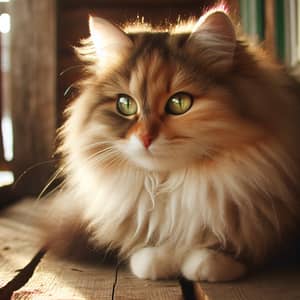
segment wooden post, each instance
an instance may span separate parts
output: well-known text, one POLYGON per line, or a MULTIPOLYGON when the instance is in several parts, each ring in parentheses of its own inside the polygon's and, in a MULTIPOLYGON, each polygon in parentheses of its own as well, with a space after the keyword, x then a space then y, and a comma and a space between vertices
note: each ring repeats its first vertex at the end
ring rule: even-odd
POLYGON ((276 51, 276 45, 275 28, 276 24, 275 23, 275 7, 274 0, 266 0, 265 3, 265 21, 266 19, 265 26, 265 49, 269 52, 267 53, 271 54, 275 59, 277 54, 276 51))
MULTIPOLYGON (((4 162, 4 156, 3 141, 2 134, 1 123, 3 115, 3 107, 2 90, 2 67, 0 70, 0 171, 2 168, 2 166, 4 162)), ((2 62, 1 59, 1 53, 2 49, 1 36, 1 32, 0 35, 0 67, 2 62)))
POLYGON ((53 164, 49 164, 54 150, 56 122, 56 0, 12 0, 10 9, 12 25, 11 32, 11 101, 14 138, 14 155, 13 170, 17 181, 16 188, 23 194, 35 194, 39 193, 50 177, 53 164))

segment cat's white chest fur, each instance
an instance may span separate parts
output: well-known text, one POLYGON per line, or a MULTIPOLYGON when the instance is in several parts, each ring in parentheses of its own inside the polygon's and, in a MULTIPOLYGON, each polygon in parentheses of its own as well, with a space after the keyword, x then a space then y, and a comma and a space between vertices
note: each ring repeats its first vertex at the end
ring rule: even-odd
MULTIPOLYGON (((94 225, 96 229, 95 233, 99 236, 99 240, 105 240, 105 242, 119 242, 124 245, 124 241, 114 241, 114 232, 117 236, 119 231, 126 232, 126 236, 122 237, 129 248, 141 243, 145 245, 150 242, 159 244, 167 242, 178 243, 185 243, 192 238, 193 232, 201 227, 200 223, 204 221, 201 215, 201 198, 206 198, 206 191, 205 182, 201 183, 201 178, 195 182, 186 179, 188 174, 187 170, 178 171, 171 174, 148 172, 127 168, 118 170, 115 174, 103 174, 98 176, 98 184, 93 193, 93 197, 87 200, 89 204, 86 208, 85 215, 94 225)), ((85 184, 91 188, 91 182, 89 179, 85 184)))
MULTIPOLYGON (((204 167, 198 164, 168 172, 153 172, 136 168, 130 164, 124 165, 117 169, 102 168, 85 169, 89 167, 83 165, 72 183, 78 187, 78 201, 83 202, 83 214, 93 230, 94 241, 100 245, 109 245, 119 249, 124 255, 130 255, 137 249, 151 245, 157 246, 166 244, 180 252, 192 247, 201 247, 209 245, 215 247, 228 247, 237 253, 251 251, 252 259, 259 261, 265 252, 264 244, 268 245, 273 240, 280 234, 278 219, 285 219, 285 214, 289 215, 288 210, 281 210, 282 202, 291 197, 290 192, 287 187, 282 183, 280 170, 263 158, 261 152, 251 152, 247 159, 241 160, 237 157, 223 158, 223 163, 218 165, 209 165, 204 167), (274 175, 272 181, 279 184, 271 185, 268 177, 264 176, 264 171, 274 175), (257 164, 255 168, 253 160, 260 160, 263 164, 257 164), (271 192, 281 197, 273 198, 271 192), (261 243, 260 247, 256 247, 257 243, 261 243)), ((290 218, 285 220, 286 224, 293 222, 290 218)))
MULTIPOLYGON (((178 245, 191 246, 196 243, 205 243, 202 232, 206 231, 213 219, 217 218, 218 210, 215 206, 216 200, 209 193, 208 180, 196 168, 184 169, 168 173, 146 172, 132 168, 119 169, 115 174, 98 174, 97 186, 93 187, 94 191, 88 200, 90 204, 85 206, 85 217, 93 224, 94 232, 99 243, 110 244, 120 247, 126 252, 136 248, 150 244, 154 245, 169 244, 174 246, 178 245)), ((83 176, 81 181, 85 180, 87 188, 91 188, 91 180, 83 176)), ((219 216, 213 223, 219 224, 221 220, 219 216)), ((221 189, 218 193, 218 197, 223 197, 221 189)))

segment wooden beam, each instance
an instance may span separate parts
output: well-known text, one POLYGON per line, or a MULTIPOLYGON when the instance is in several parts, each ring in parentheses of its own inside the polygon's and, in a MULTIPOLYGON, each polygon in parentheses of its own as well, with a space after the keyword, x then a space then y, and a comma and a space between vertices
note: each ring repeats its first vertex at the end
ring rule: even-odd
MULTIPOLYGON (((0 72, 0 165, 5 161, 4 158, 3 138, 2 135, 1 123, 3 115, 3 96, 2 98, 3 93, 2 90, 3 86, 2 81, 3 83, 2 69, 1 67, 0 72)), ((2 59, 1 55, 2 49, 2 42, 0 37, 0 67, 2 64, 2 59)), ((1 34, 0 32, 0 36, 1 38, 1 34)), ((1 166, 0 169, 1 171, 1 166)))
POLYGON ((268 52, 268 53, 272 55, 273 58, 276 58, 277 53, 276 52, 276 46, 275 27, 275 7, 274 0, 266 0, 265 3, 265 48, 268 52))
POLYGON ((100 0, 102 1, 96 0, 59 0, 59 4, 64 8, 93 7, 93 8, 98 7, 98 8, 106 6, 115 7, 131 7, 144 6, 149 7, 160 6, 158 7, 166 6, 173 7, 186 5, 187 6, 193 5, 200 8, 204 6, 211 6, 220 1, 216 0, 201 0, 203 1, 195 0, 142 0, 144 1, 136 0, 100 0))
POLYGON ((54 151, 56 122, 56 0, 11 0, 11 18, 12 22, 11 41, 11 101, 14 138, 14 157, 13 170, 17 179, 23 173, 16 187, 22 194, 37 194, 46 183, 50 176, 51 168, 49 162, 54 151))

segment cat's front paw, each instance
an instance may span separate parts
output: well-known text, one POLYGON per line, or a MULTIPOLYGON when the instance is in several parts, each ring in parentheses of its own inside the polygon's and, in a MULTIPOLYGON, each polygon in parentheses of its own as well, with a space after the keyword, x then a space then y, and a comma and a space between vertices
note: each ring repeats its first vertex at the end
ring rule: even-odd
POLYGON ((181 272, 187 279, 196 281, 220 282, 234 280, 239 278, 243 276, 246 272, 246 267, 242 264, 231 257, 217 251, 206 249, 199 249, 190 251, 183 261, 181 268, 181 272))
POLYGON ((132 255, 130 259, 130 267, 134 275, 140 278, 145 279, 152 279, 152 280, 169 278, 178 274, 178 269, 176 272, 176 267, 175 262, 171 261, 169 253, 165 249, 158 247, 147 247, 139 250, 132 255))

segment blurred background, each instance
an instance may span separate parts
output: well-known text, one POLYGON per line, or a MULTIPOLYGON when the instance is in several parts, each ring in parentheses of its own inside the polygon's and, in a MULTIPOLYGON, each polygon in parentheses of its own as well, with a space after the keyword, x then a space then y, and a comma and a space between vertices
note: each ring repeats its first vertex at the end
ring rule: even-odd
MULTIPOLYGON (((72 85, 80 76, 80 69, 72 48, 82 38, 88 36, 88 14, 98 15, 119 24, 137 19, 157 25, 163 25, 193 16, 197 18, 208 8, 219 2, 210 0, 36 0, 0 0, 0 58, 1 62, 0 83, 0 107, 1 123, 0 146, 0 205, 24 195, 36 195, 40 193, 57 167, 57 159, 53 155, 56 144, 56 131, 63 119, 62 111, 76 93, 72 85)), ((300 57, 300 0, 229 0, 221 2, 227 5, 232 14, 240 23, 244 32, 249 36, 254 43, 259 43, 276 59, 296 73, 300 57)))

